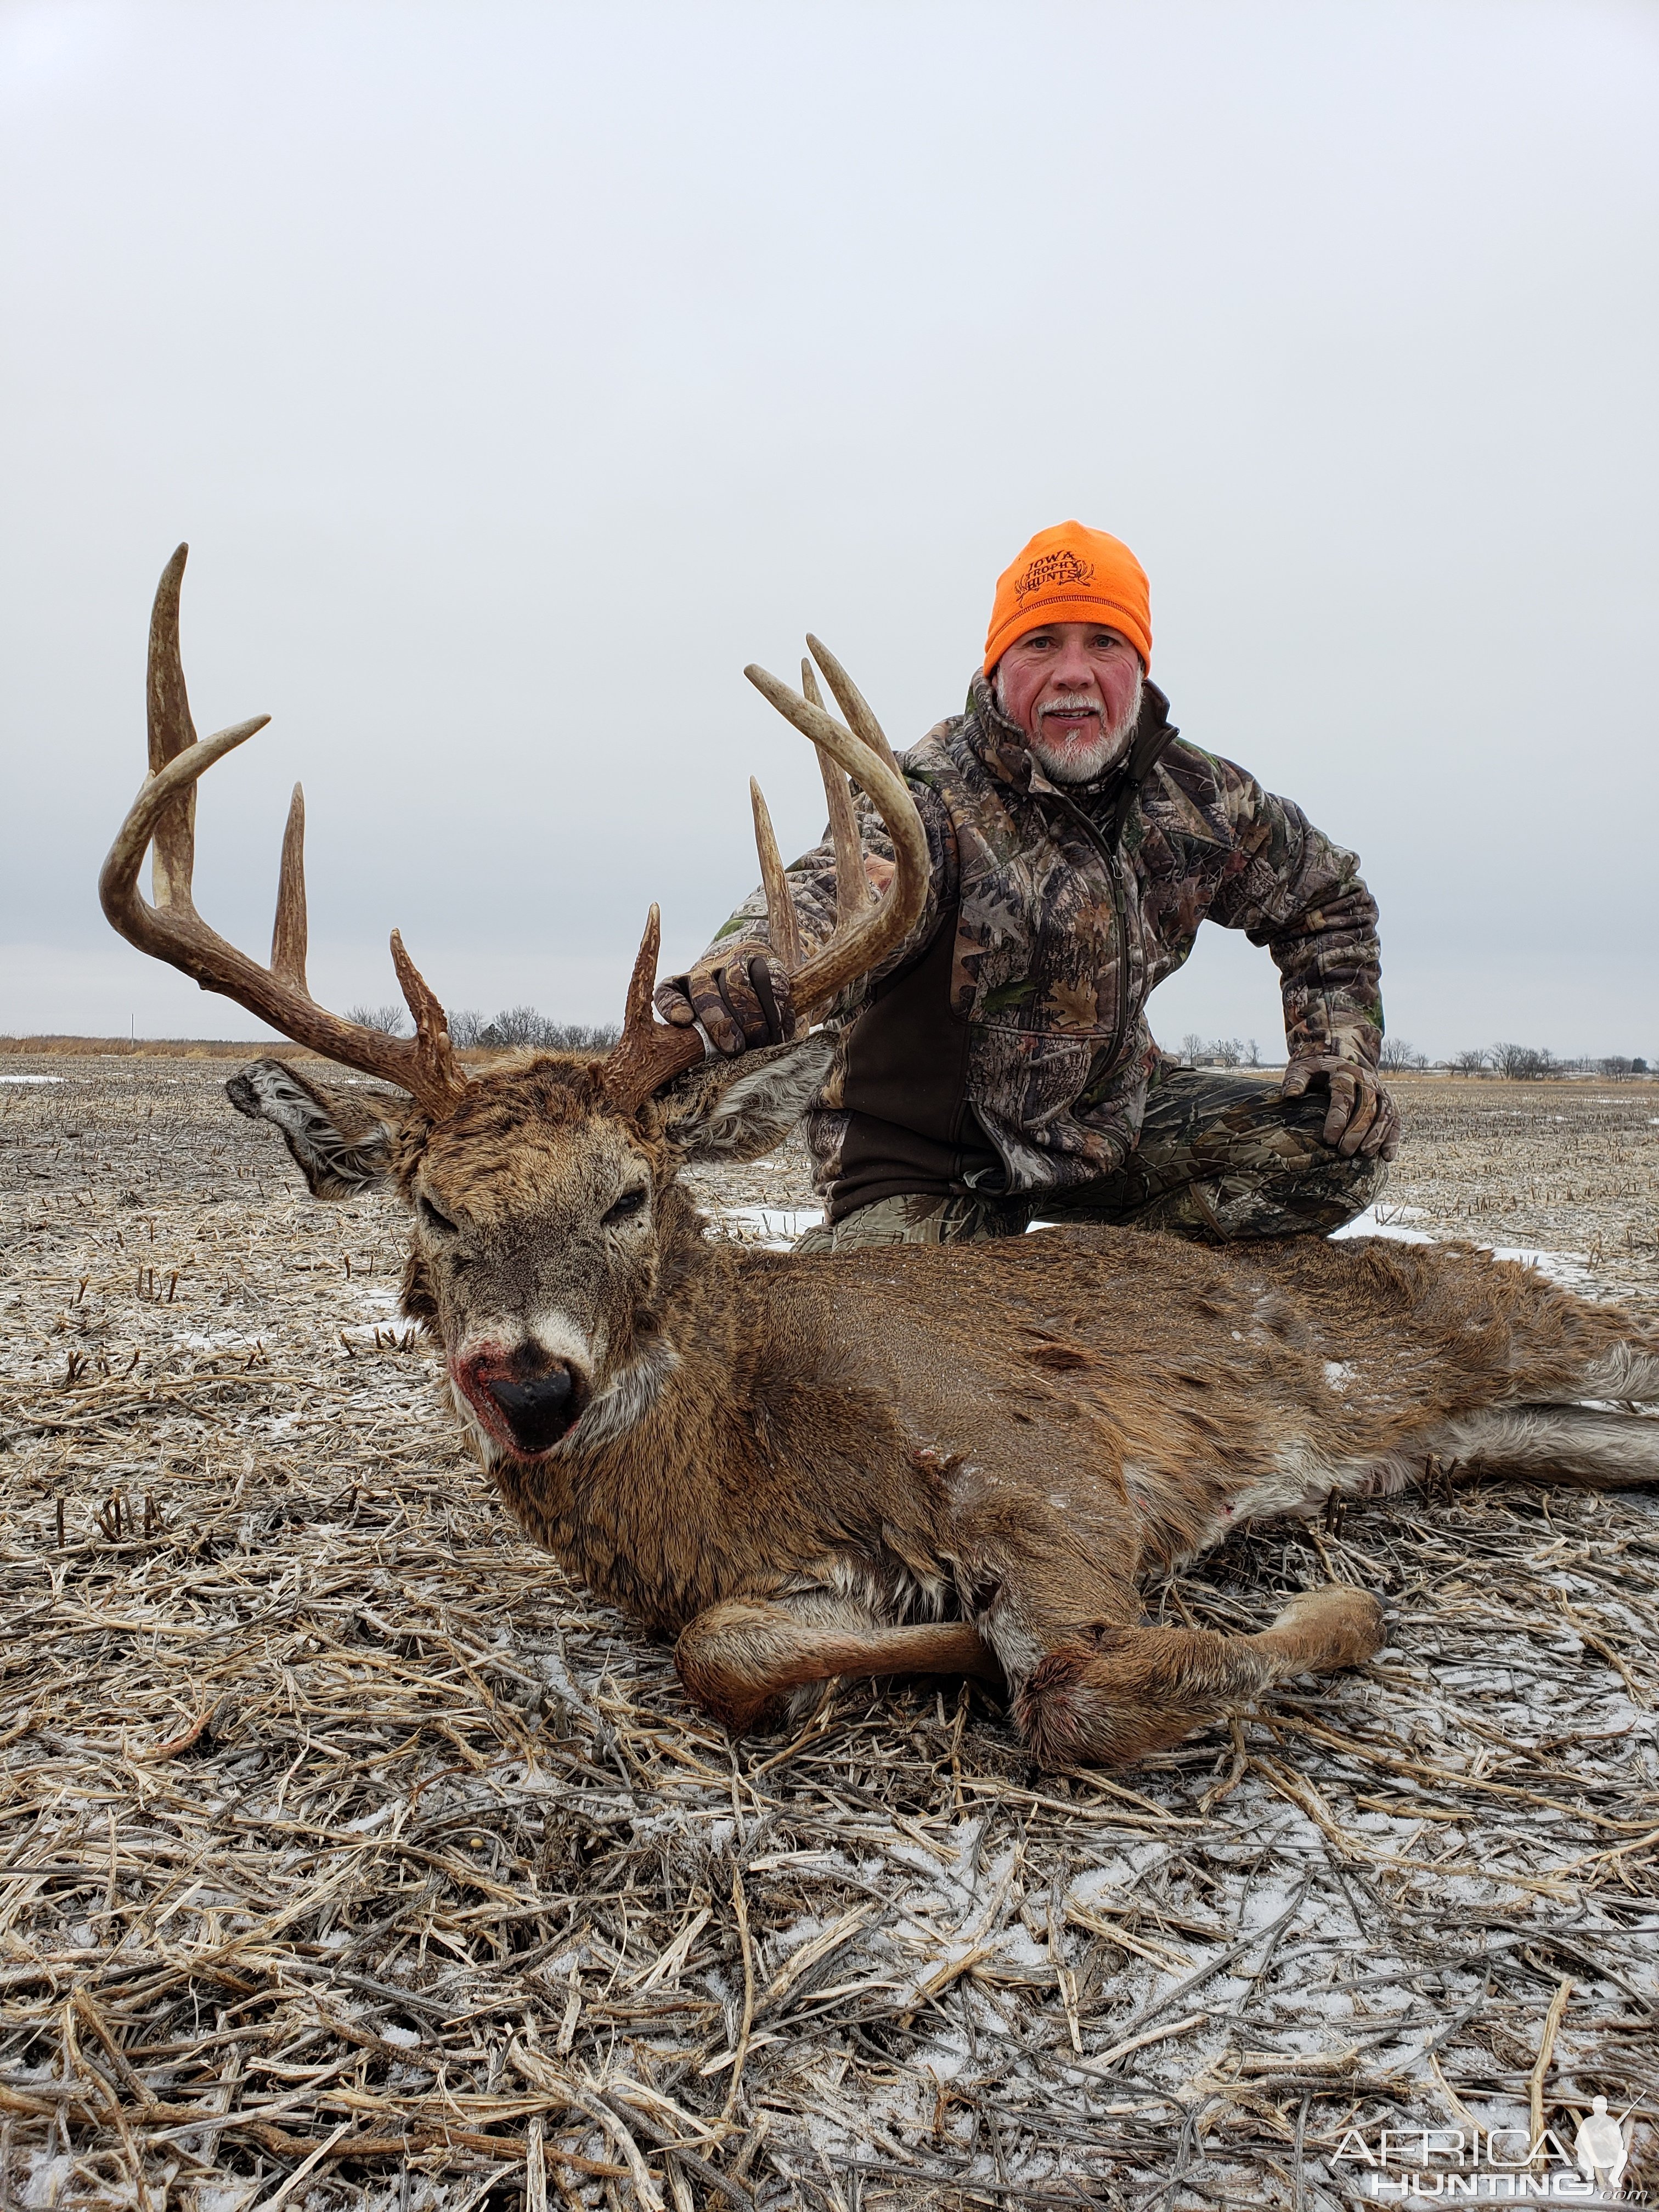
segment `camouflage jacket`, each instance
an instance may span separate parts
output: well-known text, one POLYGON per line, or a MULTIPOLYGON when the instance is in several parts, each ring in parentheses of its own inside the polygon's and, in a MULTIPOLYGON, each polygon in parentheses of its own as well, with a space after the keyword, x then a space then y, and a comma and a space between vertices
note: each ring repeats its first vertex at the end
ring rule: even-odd
MULTIPOLYGON (((1204 919, 1241 930, 1270 951, 1279 969, 1291 1055, 1332 1054, 1375 1066, 1382 1030, 1376 909, 1352 854, 1331 843, 1291 802, 1268 794, 1240 768, 1178 740, 1164 696, 1150 684, 1127 763, 1097 786, 1061 788, 1046 780, 982 678, 975 678, 965 713, 940 723, 901 759, 927 833, 933 863, 930 898, 904 945, 831 1010, 844 1031, 840 1060, 808 1119, 808 1139, 832 1220, 874 1199, 905 1193, 1030 1195, 1068 1188, 1115 1170, 1136 1144, 1150 1077, 1160 1057, 1144 1015, 1150 992, 1186 960, 1204 919)), ((835 921, 835 859, 828 839, 787 871, 805 939, 821 944, 835 921)), ((764 901, 758 890, 726 924, 710 949, 767 942, 764 901)), ((891 872, 891 846, 867 801, 860 801, 866 869, 878 884, 891 872)))

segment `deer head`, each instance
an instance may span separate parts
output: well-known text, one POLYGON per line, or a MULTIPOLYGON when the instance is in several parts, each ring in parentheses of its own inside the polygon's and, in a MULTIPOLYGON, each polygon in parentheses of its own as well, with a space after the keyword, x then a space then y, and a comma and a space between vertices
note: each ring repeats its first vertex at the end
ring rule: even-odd
POLYGON ((760 788, 750 789, 774 951, 789 969, 802 1030, 792 1042, 728 1062, 704 1063, 701 1035, 657 1022, 652 1009, 660 929, 653 905, 632 974, 620 1042, 604 1061, 529 1054, 471 1076, 452 1048, 442 1008, 392 933, 392 955, 416 1033, 400 1041, 342 1019, 316 1005, 307 986, 302 793, 296 785, 284 839, 271 960, 262 968, 203 922, 191 902, 195 783, 210 765, 265 726, 263 715, 198 741, 190 719, 178 637, 183 545, 163 572, 152 617, 149 677, 150 771, 113 844, 99 883, 103 911, 119 933, 325 1057, 398 1087, 337 1096, 288 1061, 262 1059, 227 1085, 233 1105, 276 1125, 316 1196, 341 1197, 379 1185, 398 1193, 413 1218, 404 1305, 441 1340, 456 1401, 487 1459, 532 1460, 615 1436, 649 1405, 676 1358, 665 1323, 697 1268, 702 1224, 675 1179, 684 1164, 757 1158, 781 1139, 821 1085, 835 1053, 834 1036, 806 1027, 810 1018, 898 944, 921 915, 929 876, 925 833, 874 715, 831 653, 808 640, 847 722, 828 714, 805 662, 800 695, 753 665, 748 678, 817 748, 829 795, 840 888, 836 927, 823 946, 806 952, 760 788), (878 901, 865 878, 848 775, 868 792, 894 842, 896 872, 878 901), (137 888, 143 852, 154 845, 153 904, 137 888))

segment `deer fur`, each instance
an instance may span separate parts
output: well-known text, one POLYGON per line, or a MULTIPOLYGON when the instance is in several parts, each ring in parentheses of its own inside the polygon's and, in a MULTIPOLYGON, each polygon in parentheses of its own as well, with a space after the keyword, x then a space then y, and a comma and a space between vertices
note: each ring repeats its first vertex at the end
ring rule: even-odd
POLYGON ((564 1056, 529 1057, 483 1075, 443 1119, 380 1092, 341 1103, 280 1060, 261 1060, 227 1086, 238 1109, 273 1121, 317 1195, 345 1195, 376 1182, 400 1193, 413 1218, 403 1308, 441 1344, 454 1410, 510 1513, 573 1574, 674 1653, 688 1694, 735 1730, 781 1724, 836 1676, 973 1673, 1002 1684, 1033 1754, 1048 1766, 1126 1763, 1290 1676, 1363 1662, 1383 1640, 1376 1598, 1345 1585, 1305 1592, 1256 1635, 1146 1626, 1137 1585, 1253 1522, 1402 1488, 1437 1461, 1480 1474, 1623 1486, 1659 1478, 1659 1422, 1605 1402, 1659 1400, 1659 1331, 1625 1310, 1576 1298, 1533 1270, 1464 1248, 1306 1238, 1208 1248, 1129 1229, 1053 1229, 1018 1239, 804 1257, 744 1249, 712 1236, 677 1177, 688 1163, 758 1158, 784 1134, 825 1075, 834 1042, 822 1034, 692 1073, 634 1109, 617 1105, 592 1066, 564 1056))

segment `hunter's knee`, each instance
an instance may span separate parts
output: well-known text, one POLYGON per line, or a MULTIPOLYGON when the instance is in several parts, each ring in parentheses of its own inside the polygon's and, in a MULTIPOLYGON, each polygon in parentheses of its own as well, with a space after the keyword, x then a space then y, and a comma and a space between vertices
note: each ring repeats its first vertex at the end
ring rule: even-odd
POLYGON ((1310 1091, 1280 1106, 1285 1120, 1281 1158, 1261 1176, 1261 1190, 1267 1209, 1281 1211, 1300 1230, 1326 1234, 1357 1217, 1376 1201, 1388 1181, 1388 1164, 1380 1155, 1344 1154, 1323 1135, 1328 1102, 1322 1092, 1310 1091))

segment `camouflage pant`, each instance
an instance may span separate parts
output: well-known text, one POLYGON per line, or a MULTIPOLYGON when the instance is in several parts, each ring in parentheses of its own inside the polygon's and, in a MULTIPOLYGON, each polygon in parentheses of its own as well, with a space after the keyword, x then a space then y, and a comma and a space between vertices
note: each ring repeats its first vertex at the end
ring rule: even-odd
POLYGON ((921 1195, 877 1200, 830 1227, 814 1228, 797 1242, 796 1251, 821 1253, 891 1243, 933 1243, 1022 1234, 1032 1221, 1091 1222, 1148 1229, 1208 1243, 1304 1234, 1326 1235, 1364 1210, 1381 1192, 1387 1169, 1377 1158, 1343 1158, 1322 1139, 1329 1097, 1322 1088, 1289 1102, 1259 1078, 1172 1068, 1153 1080, 1138 1147, 1121 1169, 1054 1197, 1019 1200, 921 1195))

